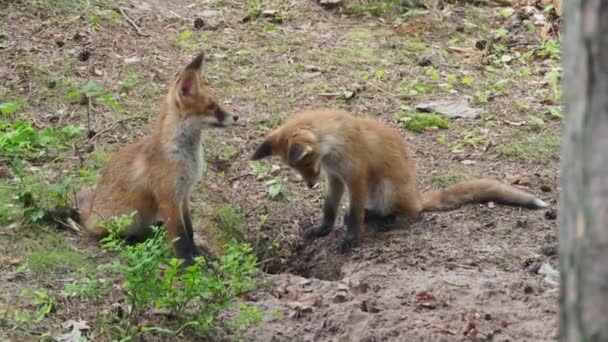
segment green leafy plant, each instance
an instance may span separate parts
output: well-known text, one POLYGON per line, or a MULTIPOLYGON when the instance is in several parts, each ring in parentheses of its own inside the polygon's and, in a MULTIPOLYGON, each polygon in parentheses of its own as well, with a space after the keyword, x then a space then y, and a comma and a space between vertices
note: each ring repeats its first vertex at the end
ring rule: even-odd
POLYGON ((128 92, 134 88, 140 81, 140 77, 134 74, 131 74, 126 77, 118 82, 119 86, 121 87, 123 91, 128 92))
POLYGON ((87 101, 100 101, 104 103, 114 110, 118 111, 122 110, 120 104, 108 93, 101 88, 98 84, 93 81, 88 81, 79 88, 72 91, 67 94, 68 99, 84 98, 87 101))
POLYGON ((481 145, 485 143, 485 139, 475 130, 467 130, 463 132, 463 133, 461 138, 456 142, 450 146, 450 151, 454 152, 459 151, 465 148, 469 147, 475 149, 481 145))
POLYGON ((246 13, 244 17, 243 16, 243 21, 252 21, 257 19, 261 16, 262 12, 262 1, 260 0, 248 0, 245 2, 246 8, 246 13))
POLYGON ((256 283, 257 261, 249 244, 239 244, 234 240, 229 243, 225 253, 218 261, 210 262, 200 257, 195 259, 195 263, 187 267, 182 266, 183 260, 172 257, 171 249, 168 243, 165 230, 153 226, 153 236, 140 244, 130 245, 120 238, 120 232, 127 228, 132 221, 133 214, 107 219, 102 224, 110 234, 102 240, 103 248, 118 253, 117 261, 100 267, 100 271, 110 270, 121 275, 124 279, 123 289, 127 302, 132 309, 129 317, 136 323, 140 314, 151 307, 167 310, 178 320, 178 327, 140 326, 140 332, 153 331, 168 334, 179 334, 183 329, 192 328, 197 334, 205 335, 214 324, 216 315, 229 307, 236 296, 254 288, 256 283))
POLYGON ((278 179, 272 176, 270 172, 272 168, 270 164, 262 161, 251 161, 250 166, 259 179, 264 181, 270 198, 276 201, 283 200, 287 199, 288 195, 288 191, 286 186, 278 179))
POLYGON ((58 151, 69 147, 68 142, 81 134, 84 129, 79 126, 68 125, 60 129, 46 128, 39 130, 30 123, 26 122, 16 122, 0 121, 0 150, 5 157, 41 157, 47 155, 52 155, 58 151))
POLYGON ((84 299, 88 299, 97 302, 106 296, 110 291, 110 287, 108 283, 100 280, 96 275, 92 277, 87 277, 79 281, 74 281, 65 285, 62 292, 64 296, 77 298, 84 299))
POLYGON ((551 59, 559 60, 561 51, 560 44, 559 40, 552 39, 548 39, 548 40, 543 41, 539 52, 538 53, 539 56, 543 57, 547 57, 551 59))
POLYGON ((3 102, 5 103, 0 103, 0 114, 3 116, 8 116, 8 115, 16 112, 19 108, 19 104, 14 102, 3 102))
MULTIPOLYGON (((177 46, 181 49, 188 51, 196 51, 200 48, 195 35, 192 30, 185 30, 180 32, 177 42, 177 46)), ((202 33, 198 35, 201 39, 207 37, 207 33, 202 33)))
POLYGON ((240 340, 245 332, 250 328, 259 324, 263 321, 264 317, 263 313, 259 311, 257 307, 253 306, 248 306, 243 303, 239 303, 241 313, 234 318, 231 323, 231 329, 235 340, 240 340))
POLYGON ((545 78, 550 85, 551 86, 552 100, 557 101, 559 101, 561 97, 560 78, 561 80, 561 68, 557 67, 550 69, 545 75, 545 78))
POLYGON ((25 297, 31 299, 36 306, 36 311, 34 316, 36 321, 38 322, 44 319, 48 315, 54 311, 56 305, 56 301, 52 297, 51 298, 46 290, 33 290, 29 288, 25 288, 20 294, 20 296, 25 297))

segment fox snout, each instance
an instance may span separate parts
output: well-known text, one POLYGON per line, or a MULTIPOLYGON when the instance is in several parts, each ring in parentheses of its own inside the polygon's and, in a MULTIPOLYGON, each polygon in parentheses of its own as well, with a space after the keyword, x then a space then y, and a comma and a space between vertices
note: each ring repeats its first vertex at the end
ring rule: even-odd
POLYGON ((236 123, 239 119, 238 115, 233 115, 228 113, 224 110, 223 109, 219 109, 215 114, 215 118, 217 121, 217 125, 222 126, 229 126, 236 123))

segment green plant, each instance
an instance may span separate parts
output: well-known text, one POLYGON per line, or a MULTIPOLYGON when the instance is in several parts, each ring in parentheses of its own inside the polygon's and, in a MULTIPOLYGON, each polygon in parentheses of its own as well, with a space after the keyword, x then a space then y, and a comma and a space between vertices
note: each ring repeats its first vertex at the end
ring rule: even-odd
POLYGON ((357 0, 355 1, 350 1, 346 2, 346 12, 350 14, 357 15, 367 14, 379 17, 391 17, 405 14, 408 10, 420 6, 425 6, 428 2, 428 0, 357 0))
POLYGON ((405 128, 415 132, 420 133, 426 130, 431 129, 447 129, 449 126, 449 122, 444 118, 439 115, 435 114, 423 113, 416 113, 405 111, 401 111, 396 117, 398 122, 405 128))
POLYGON ((87 101, 97 101, 99 100, 107 105, 111 108, 117 111, 121 110, 120 104, 108 93, 103 90, 98 84, 93 81, 88 81, 79 88, 71 91, 66 95, 70 99, 83 98, 87 101))
POLYGON ((54 311, 56 305, 56 301, 50 296, 46 290, 34 290, 27 288, 20 293, 20 296, 25 297, 31 299, 36 306, 36 311, 34 316, 36 321, 38 322, 45 318, 46 316, 54 311))
POLYGON ((552 93, 552 99, 555 101, 559 101, 561 97, 560 78, 561 80, 561 68, 557 67, 554 67, 545 74, 545 78, 548 82, 550 84, 552 93))
POLYGON ((452 184, 469 179, 472 177, 465 173, 448 171, 450 172, 436 173, 431 174, 431 182, 435 185, 441 187, 445 187, 452 184))
POLYGON ((243 21, 252 21, 257 19, 261 16, 262 12, 262 1, 260 0, 247 0, 245 3, 246 9, 246 13, 244 17, 243 16, 243 21))
POLYGON ((233 239, 240 242, 245 242, 245 236, 243 230, 243 219, 239 212, 230 205, 222 205, 217 208, 215 217, 213 219, 219 231, 224 237, 227 242, 233 239))
POLYGON ((467 130, 463 132, 463 133, 461 138, 455 143, 450 147, 450 151, 455 152, 463 149, 469 147, 475 149, 480 145, 485 144, 485 139, 479 135, 479 133, 475 130, 467 130))
POLYGON ((123 79, 118 82, 119 86, 121 87, 123 91, 128 92, 133 89, 135 85, 137 85, 140 81, 140 77, 135 74, 130 74, 123 79))
POLYGON ((524 134, 513 137, 510 142, 499 149, 499 153, 505 158, 517 160, 542 160, 555 159, 559 158, 560 150, 560 137, 557 135, 551 134, 547 132, 542 132, 536 135, 524 134))
POLYGON ((19 108, 19 104, 14 102, 3 102, 5 103, 0 103, 0 114, 3 116, 8 116, 8 115, 16 112, 19 108))
POLYGON ((244 332, 245 332, 250 328, 257 325, 263 321, 264 317, 263 313, 259 311, 257 307, 253 306, 248 306, 243 303, 239 303, 241 313, 234 318, 231 323, 231 328, 233 336, 236 340, 240 340, 244 332))
POLYGON ((551 59, 559 60, 560 56, 560 44, 559 40, 551 39, 547 39, 549 40, 544 40, 538 53, 539 56, 544 57, 548 57, 551 59))
POLYGON ((26 1, 32 5, 37 6, 44 8, 51 9, 62 9, 62 10, 70 8, 78 8, 88 3, 86 0, 28 0, 26 1))
POLYGON ((543 127, 545 124, 544 120, 538 116, 530 115, 530 120, 535 128, 539 129, 543 127))
POLYGON ((50 128, 48 127, 41 130, 36 129, 31 123, 18 121, 12 122, 0 120, 0 151, 2 151, 2 156, 12 158, 27 158, 47 156, 52 155, 59 151, 69 147, 68 142, 81 134, 83 128, 79 126, 68 125, 60 129, 50 128))
MULTIPOLYGON (((199 45, 196 40, 196 38, 193 31, 189 30, 185 30, 180 32, 177 42, 177 46, 181 49, 188 51, 196 51, 199 49, 199 45)), ((207 33, 201 33, 199 37, 203 38, 207 37, 207 33)))
POLYGON ((253 254, 251 246, 247 244, 240 244, 233 240, 228 244, 225 254, 217 261, 211 263, 200 257, 196 258, 194 264, 187 267, 182 266, 182 260, 172 257, 165 230, 153 226, 153 236, 141 244, 127 245, 119 236, 120 232, 130 225, 132 214, 108 219, 103 224, 110 234, 102 240, 103 248, 118 253, 118 259, 114 262, 100 267, 100 271, 111 270, 125 277, 123 287, 127 302, 132 309, 129 313, 132 320, 137 324, 137 319, 141 313, 152 306, 169 311, 177 318, 179 324, 177 328, 170 327, 140 326, 140 332, 153 331, 168 334, 179 334, 183 329, 190 328, 203 336, 213 326, 216 315, 229 307, 235 297, 241 293, 253 289, 257 270, 257 260, 253 254))
POLYGON ((563 115, 561 106, 547 106, 547 108, 552 117, 558 119, 563 119, 563 115))
POLYGON ((65 285, 62 293, 64 296, 71 297, 93 300, 94 302, 98 302, 107 295, 110 291, 110 286, 106 282, 102 281, 96 276, 92 277, 87 277, 79 281, 74 281, 65 285))
POLYGON ((270 164, 262 161, 251 161, 250 166, 259 179, 264 181, 270 198, 277 201, 287 199, 288 195, 288 191, 286 186, 278 179, 272 176, 270 172, 272 168, 270 164))

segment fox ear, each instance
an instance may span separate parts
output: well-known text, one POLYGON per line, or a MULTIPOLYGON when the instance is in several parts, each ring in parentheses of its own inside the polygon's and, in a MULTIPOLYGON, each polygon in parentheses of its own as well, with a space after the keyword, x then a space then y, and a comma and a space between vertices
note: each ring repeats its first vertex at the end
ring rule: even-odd
POLYGON ((197 73, 189 70, 185 70, 182 74, 179 81, 178 86, 179 97, 188 97, 193 95, 197 93, 198 87, 198 82, 199 82, 197 73))
POLYGON ((291 165, 299 161, 307 155, 312 151, 312 147, 309 145, 303 145, 298 143, 294 143, 290 145, 288 153, 288 163, 291 165))
POLYGON ((185 69, 180 77, 178 89, 179 95, 182 97, 186 97, 194 95, 197 91, 199 86, 199 79, 200 77, 199 72, 201 68, 203 60, 204 55, 205 54, 201 53, 195 57, 185 69))
POLYGON ((186 70, 199 71, 201 68, 204 57, 204 53, 201 52, 194 58, 186 68, 186 70))
POLYGON ((265 158, 272 155, 273 151, 272 150, 272 145, 269 139, 267 139, 261 144, 260 144, 254 153, 251 158, 251 160, 257 160, 265 158))

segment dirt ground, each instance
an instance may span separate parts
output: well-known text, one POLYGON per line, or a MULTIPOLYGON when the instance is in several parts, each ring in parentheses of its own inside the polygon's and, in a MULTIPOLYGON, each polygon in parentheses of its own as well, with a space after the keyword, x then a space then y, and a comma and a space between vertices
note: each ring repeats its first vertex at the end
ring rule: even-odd
MULTIPOLYGON (((64 157, 28 166, 32 171, 45 173, 48 184, 82 167, 98 172, 111 153, 121 145, 145 134, 155 119, 156 105, 176 73, 199 51, 205 51, 205 74, 210 88, 228 109, 241 117, 242 125, 224 129, 214 128, 203 132, 208 168, 191 201, 198 242, 215 249, 224 236, 213 223, 219 209, 231 206, 241 215, 246 238, 255 242, 275 240, 279 248, 261 262, 269 277, 269 285, 241 298, 267 312, 279 312, 246 333, 244 341, 555 341, 557 330, 558 290, 537 272, 541 264, 556 266, 559 135, 559 84, 550 77, 559 68, 559 56, 546 41, 557 40, 550 15, 534 6, 509 8, 452 4, 435 5, 394 21, 394 17, 370 15, 364 1, 346 1, 336 8, 326 8, 311 0, 272 0, 260 2, 261 17, 245 20, 254 1, 212 0, 184 1, 128 0, 103 3, 63 0, 67 7, 35 6, 29 1, 0 1, 0 102, 19 98, 24 104, 20 114, 40 128, 80 123, 95 133, 92 138, 82 137, 64 157), (353 255, 341 255, 337 249, 345 231, 340 218, 330 236, 303 245, 300 232, 321 218, 322 191, 308 190, 295 173, 273 158, 265 180, 247 159, 264 136, 292 111, 315 107, 346 108, 356 114, 371 116, 399 129, 416 158, 421 190, 441 187, 463 178, 484 176, 496 178, 530 191, 550 204, 550 209, 534 211, 491 204, 469 205, 450 212, 426 214, 419 221, 390 230, 370 226, 353 255), (395 114, 412 112, 417 104, 439 100, 462 101, 481 112, 477 118, 452 118, 448 129, 431 129, 418 133, 402 128, 395 114), (83 105, 65 95, 91 79, 120 103, 121 111, 97 102, 83 105), (276 180, 284 199, 270 199, 267 179, 276 180), (126 88, 128 78, 139 80, 126 88)), ((95 242, 71 232, 47 227, 25 227, 15 222, 0 227, 0 309, 33 309, 18 293, 25 287, 44 288, 58 299, 56 311, 34 328, 20 328, 0 319, 0 336, 12 341, 37 340, 42 336, 59 336, 66 320, 87 320, 89 340, 105 340, 99 319, 102 313, 112 310, 120 300, 113 295, 99 303, 81 302, 61 296, 63 285, 79 277, 79 270, 111 259, 95 242), (32 258, 50 238, 74 256, 69 263, 60 259, 53 266, 34 268, 32 258)), ((11 180, 6 168, 1 166, 0 181, 8 184, 11 180)), ((176 340, 149 333, 143 340, 176 340)))

